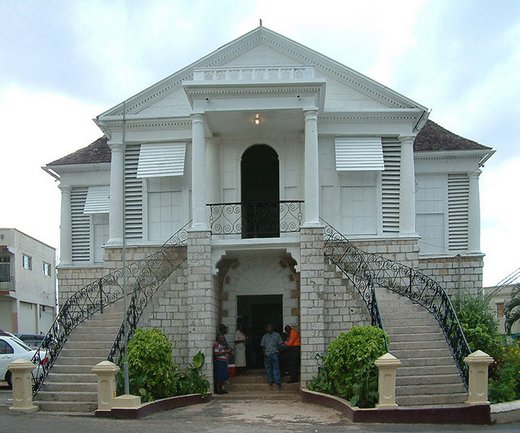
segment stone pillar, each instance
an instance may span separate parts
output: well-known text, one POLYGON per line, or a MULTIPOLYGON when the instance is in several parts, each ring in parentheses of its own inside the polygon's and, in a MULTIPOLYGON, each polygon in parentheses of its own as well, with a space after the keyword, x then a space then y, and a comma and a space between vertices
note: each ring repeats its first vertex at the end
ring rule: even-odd
POLYGON ((112 403, 116 395, 116 386, 115 375, 119 372, 120 368, 115 364, 109 361, 102 361, 93 367, 91 370, 97 377, 98 407, 97 411, 110 411, 113 407, 112 403))
POLYGON ((317 374, 318 363, 315 358, 316 353, 324 354, 326 350, 324 312, 324 274, 325 270, 324 253, 324 236, 323 227, 307 227, 303 226, 300 233, 301 241, 300 276, 300 300, 301 354, 301 384, 304 388, 308 381, 317 374))
POLYGON ((389 353, 387 353, 374 361, 378 369, 378 387, 379 401, 376 407, 381 408, 398 407, 395 401, 396 389, 396 372, 401 363, 398 359, 389 353))
POLYGON ((191 157, 192 171, 192 230, 199 230, 204 231, 208 229, 206 202, 206 166, 205 125, 204 114, 200 113, 195 113, 191 115, 192 123, 192 153, 191 157))
POLYGON ((59 187, 61 191, 61 202, 60 225, 60 256, 59 265, 72 265, 72 243, 71 198, 71 186, 60 185, 59 187))
POLYGON ((489 404, 488 397, 488 366, 495 360, 483 351, 477 350, 465 358, 464 361, 469 367, 468 384, 468 399, 465 403, 472 404, 489 404))
POLYGON ((305 153, 304 157, 305 195, 305 206, 304 225, 309 226, 320 226, 319 213, 319 165, 318 142, 317 110, 304 111, 305 121, 305 153))
POLYGON ((123 208, 124 186, 124 149, 122 143, 109 143, 111 150, 110 192, 109 223, 109 239, 106 244, 109 246, 121 246, 123 242, 124 230, 124 212, 123 208))
POLYGON ((415 228, 415 220, 416 216, 415 207, 415 176, 414 161, 413 146, 414 136, 400 136, 399 139, 401 143, 401 160, 400 183, 400 209, 399 230, 401 234, 410 235, 414 235, 416 231, 415 228))
POLYGON ((213 282, 211 262, 211 231, 195 231, 188 231, 187 248, 187 267, 186 271, 187 281, 187 303, 188 309, 187 313, 188 323, 188 362, 201 350, 205 356, 205 373, 210 380, 213 376, 212 347, 216 335, 217 325, 217 310, 218 306, 216 293, 213 287, 213 282))
POLYGON ((477 170, 468 174, 469 182, 469 195, 468 218, 468 251, 471 253, 481 253, 480 248, 480 210, 479 187, 479 176, 482 170, 477 170))
POLYGON ((32 362, 22 359, 17 359, 9 364, 8 368, 12 375, 13 393, 13 405, 8 409, 25 412, 33 412, 39 410, 39 407, 33 404, 32 395, 32 375, 31 373, 35 366, 32 362))

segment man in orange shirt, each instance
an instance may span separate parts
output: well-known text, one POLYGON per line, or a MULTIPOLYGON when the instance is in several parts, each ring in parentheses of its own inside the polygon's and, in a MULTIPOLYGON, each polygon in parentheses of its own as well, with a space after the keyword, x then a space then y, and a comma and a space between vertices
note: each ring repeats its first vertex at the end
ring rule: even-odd
POLYGON ((286 325, 284 329, 288 337, 286 342, 283 344, 286 346, 288 353, 290 378, 288 383, 294 383, 298 381, 298 374, 300 359, 300 351, 301 345, 299 333, 289 325, 286 325))

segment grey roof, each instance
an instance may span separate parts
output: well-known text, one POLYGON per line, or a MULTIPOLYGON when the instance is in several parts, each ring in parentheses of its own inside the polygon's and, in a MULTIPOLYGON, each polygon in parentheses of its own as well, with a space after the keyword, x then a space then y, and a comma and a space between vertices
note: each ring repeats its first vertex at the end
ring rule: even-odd
POLYGON ((48 166, 69 165, 78 164, 101 163, 110 163, 111 159, 111 151, 107 143, 107 138, 104 136, 99 138, 89 145, 48 164, 48 166))
MULTIPOLYGON (((414 151, 418 152, 425 151, 454 151, 477 150, 490 150, 491 148, 457 135, 449 131, 432 121, 428 120, 425 125, 416 137, 414 144, 414 151)), ((52 162, 46 165, 51 166, 80 164, 99 163, 109 163, 111 160, 111 151, 107 143, 107 138, 104 136, 99 138, 89 145, 70 154, 52 162)))
POLYGON ((449 131, 429 119, 416 137, 414 143, 414 152, 431 151, 454 151, 477 150, 491 150, 491 148, 478 143, 455 134, 449 131))

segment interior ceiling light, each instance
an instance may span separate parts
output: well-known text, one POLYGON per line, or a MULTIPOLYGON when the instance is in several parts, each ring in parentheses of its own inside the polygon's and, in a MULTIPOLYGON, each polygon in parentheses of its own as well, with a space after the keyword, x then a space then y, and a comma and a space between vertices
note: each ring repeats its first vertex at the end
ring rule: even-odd
POLYGON ((254 120, 255 125, 259 126, 257 125, 259 125, 261 121, 260 118, 260 114, 258 113, 256 113, 254 120))

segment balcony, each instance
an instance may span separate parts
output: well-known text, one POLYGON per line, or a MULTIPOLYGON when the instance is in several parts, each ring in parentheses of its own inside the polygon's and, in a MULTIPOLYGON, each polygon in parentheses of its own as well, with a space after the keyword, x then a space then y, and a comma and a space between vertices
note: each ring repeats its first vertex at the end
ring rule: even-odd
POLYGON ((6 276, 8 277, 3 276, 0 280, 0 291, 15 291, 15 283, 14 276, 6 276))
POLYGON ((208 204, 210 211, 210 227, 213 235, 230 236, 240 235, 242 239, 277 237, 282 233, 290 233, 299 232, 303 219, 303 201, 295 200, 285 200, 276 202, 244 202, 230 203, 208 204))

